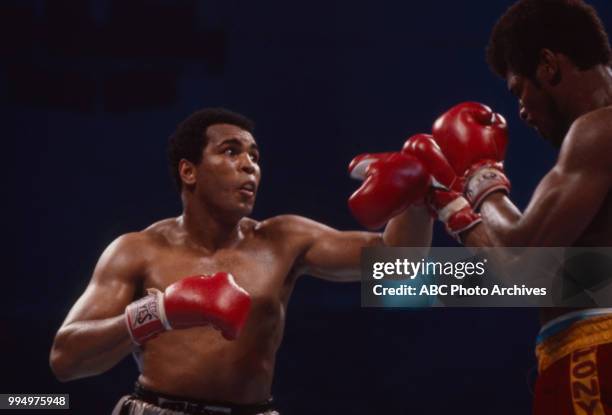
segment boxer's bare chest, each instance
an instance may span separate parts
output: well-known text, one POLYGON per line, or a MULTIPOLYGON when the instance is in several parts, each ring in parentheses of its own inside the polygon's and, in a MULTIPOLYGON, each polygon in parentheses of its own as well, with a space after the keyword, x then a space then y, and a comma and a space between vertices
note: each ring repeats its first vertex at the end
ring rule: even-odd
POLYGON ((574 245, 577 246, 612 246, 612 189, 610 189, 598 212, 583 233, 578 239, 574 245))
MULTIPOLYGON (((583 233, 576 241, 573 246, 584 246, 603 247, 612 246, 612 189, 602 204, 600 209, 583 233)), ((576 308, 543 308, 540 312, 540 318, 542 325, 553 319, 570 312, 576 311, 576 308)))
POLYGON ((242 236, 225 247, 212 251, 189 242, 180 231, 175 231, 174 221, 164 221, 159 227, 150 229, 154 239, 159 241, 148 256, 147 270, 142 280, 143 288, 155 287, 162 290, 177 280, 191 275, 212 274, 222 271, 231 273, 235 279, 251 296, 251 307, 248 319, 239 338, 232 342, 225 341, 214 328, 206 326, 168 332, 147 344, 143 355, 143 370, 140 381, 150 388, 172 394, 210 400, 249 402, 265 400, 270 394, 276 352, 281 342, 285 321, 285 310, 297 275, 296 264, 301 252, 300 241, 292 237, 292 233, 264 224, 245 228, 242 236))
POLYGON ((162 248, 156 250, 156 254, 151 258, 146 275, 143 280, 143 289, 153 287, 162 290, 174 282, 188 276, 197 275, 211 275, 217 272, 228 272, 233 275, 237 283, 251 294, 254 305, 259 304, 264 307, 268 303, 286 302, 294 281, 293 269, 297 253, 285 244, 272 240, 249 234, 242 240, 228 248, 219 249, 213 252, 183 242, 167 244, 162 248))

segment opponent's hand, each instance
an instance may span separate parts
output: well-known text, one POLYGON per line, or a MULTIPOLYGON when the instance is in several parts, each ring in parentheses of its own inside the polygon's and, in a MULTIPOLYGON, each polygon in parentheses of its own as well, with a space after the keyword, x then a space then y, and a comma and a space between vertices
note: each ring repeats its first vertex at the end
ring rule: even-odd
POLYGON ((223 336, 229 340, 235 339, 244 325, 248 316, 251 300, 249 294, 235 282, 234 278, 230 273, 220 272, 211 276, 199 275, 184 278, 168 286, 163 293, 156 289, 148 289, 148 295, 128 305, 125 311, 125 316, 127 327, 134 342, 139 345, 167 330, 186 328, 211 324, 222 332, 223 336))
POLYGON ((428 205, 435 216, 445 224, 448 233, 458 240, 460 233, 471 228, 481 221, 480 216, 474 211, 462 194, 462 183, 431 135, 423 134, 418 134, 409 138, 405 143, 402 149, 403 153, 415 156, 425 165, 427 170, 431 175, 431 188, 427 200, 428 205))
POLYGON ((350 209, 357 220, 365 227, 371 229, 379 228, 392 218, 413 204, 422 200, 428 191, 430 183, 430 176, 421 162, 412 155, 395 152, 391 153, 363 154, 354 158, 349 165, 349 174, 356 179, 363 180, 363 184, 349 197, 348 204, 350 209))
POLYGON ((453 107, 435 121, 432 131, 435 140, 455 172, 461 179, 463 183, 463 191, 474 209, 478 209, 483 200, 494 191, 502 191, 509 194, 510 183, 503 170, 503 164, 508 140, 506 120, 499 114, 495 113, 485 105, 473 102, 464 102, 453 107))

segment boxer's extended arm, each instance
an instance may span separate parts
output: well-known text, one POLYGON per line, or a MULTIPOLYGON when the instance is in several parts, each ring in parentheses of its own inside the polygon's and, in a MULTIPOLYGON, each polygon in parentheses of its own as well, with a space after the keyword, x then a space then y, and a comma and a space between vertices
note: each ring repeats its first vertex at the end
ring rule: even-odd
POLYGON ((301 272, 334 281, 358 281, 360 277, 360 267, 361 249, 365 247, 384 246, 408 246, 423 247, 422 255, 426 255, 431 242, 432 226, 432 220, 425 207, 410 207, 389 221, 383 234, 379 233, 356 231, 339 231, 308 219, 297 217, 291 219, 294 223, 293 230, 300 235, 304 248, 299 263, 301 267, 301 272))
POLYGON ((137 283, 144 274, 146 266, 144 245, 140 234, 125 234, 109 245, 100 258, 87 288, 72 308, 55 337, 50 356, 50 365, 58 380, 65 381, 95 375, 110 369, 131 351, 133 345, 124 320, 124 309, 134 298, 137 283))
POLYGON ((612 187, 612 140, 609 132, 612 131, 612 118, 601 112, 588 115, 577 121, 569 131, 555 167, 545 176, 538 186, 523 215, 506 196, 498 193, 490 195, 483 203, 481 211, 483 223, 464 235, 464 242, 469 246, 570 246, 578 239, 600 209, 603 201, 612 187))
POLYGON ((419 247, 424 248, 419 255, 425 256, 428 254, 432 239, 433 218, 425 205, 421 204, 409 206, 405 211, 391 219, 386 226, 383 235, 383 243, 385 246, 402 247, 419 247))

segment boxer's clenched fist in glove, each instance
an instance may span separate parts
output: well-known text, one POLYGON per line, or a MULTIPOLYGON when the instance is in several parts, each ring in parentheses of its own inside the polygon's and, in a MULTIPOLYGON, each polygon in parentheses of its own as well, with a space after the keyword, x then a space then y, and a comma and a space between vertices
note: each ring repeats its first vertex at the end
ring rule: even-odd
POLYGON ((350 196, 348 203, 350 209, 357 220, 365 227, 371 229, 379 228, 392 218, 416 202, 422 201, 427 193, 430 185, 430 176, 421 162, 413 156, 399 152, 391 153, 363 154, 354 158, 349 165, 349 174, 356 179, 363 180, 363 184, 350 196))
POLYGON ((435 140, 458 176, 462 179, 464 193, 474 209, 478 209, 481 203, 488 194, 498 190, 508 193, 510 188, 510 183, 504 173, 503 164, 508 139, 507 134, 507 125, 504 118, 485 105, 473 102, 466 102, 454 106, 435 121, 432 131, 435 140))
POLYGON ((210 324, 221 331, 224 337, 229 340, 235 339, 246 321, 249 312, 251 300, 249 295, 244 289, 237 285, 232 275, 224 272, 220 272, 210 276, 203 275, 186 277, 168 286, 163 293, 156 289, 148 289, 149 295, 130 304, 126 307, 125 316, 128 329, 134 342, 139 345, 167 330, 204 326, 210 324))
POLYGON ((460 233, 471 228, 480 222, 480 215, 476 214, 463 195, 461 180, 456 174, 432 136, 425 134, 418 134, 408 138, 403 147, 402 152, 417 157, 426 167, 431 176, 432 187, 427 198, 427 203, 437 218, 444 223, 449 234, 458 239, 460 233))

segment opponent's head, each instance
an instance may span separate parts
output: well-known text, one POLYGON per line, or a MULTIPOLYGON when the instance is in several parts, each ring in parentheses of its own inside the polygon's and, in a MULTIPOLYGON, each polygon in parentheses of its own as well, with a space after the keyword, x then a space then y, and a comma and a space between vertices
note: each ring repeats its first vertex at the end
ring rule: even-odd
POLYGON ((559 146, 575 117, 568 108, 575 91, 583 87, 570 74, 588 70, 598 65, 607 65, 610 61, 611 53, 608 38, 604 28, 594 9, 580 0, 519 0, 504 13, 493 28, 487 49, 487 60, 493 71, 507 81, 508 87, 519 99, 520 116, 544 137, 559 146))
POLYGON ((258 148, 252 134, 255 125, 247 118, 237 113, 222 108, 208 108, 196 112, 180 123, 169 140, 168 155, 170 170, 177 186, 184 198, 194 196, 208 206, 239 216, 248 215, 252 210, 260 179, 259 156, 258 148))

